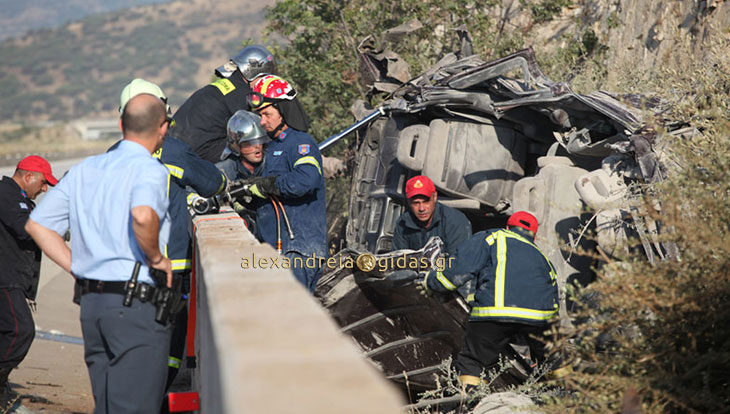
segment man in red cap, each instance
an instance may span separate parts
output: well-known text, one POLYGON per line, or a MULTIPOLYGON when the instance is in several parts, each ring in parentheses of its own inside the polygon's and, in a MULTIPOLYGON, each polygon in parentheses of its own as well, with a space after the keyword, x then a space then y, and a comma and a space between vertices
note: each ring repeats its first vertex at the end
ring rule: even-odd
POLYGON ((454 255, 455 259, 451 266, 442 271, 432 270, 417 287, 425 294, 432 290, 440 292, 451 292, 470 282, 474 288, 466 299, 471 308, 462 348, 454 359, 454 365, 464 388, 476 387, 482 375, 499 364, 500 355, 511 357, 516 355, 509 345, 519 338, 528 342, 530 351, 529 364, 525 369, 531 370, 534 361, 543 359, 542 343, 530 339, 534 336, 541 336, 558 314, 558 291, 554 266, 534 243, 538 228, 538 221, 531 213, 519 211, 509 217, 506 229, 495 229, 476 233, 473 237, 461 244, 454 255))
POLYGON ((439 236, 444 243, 446 252, 450 254, 454 252, 457 246, 472 235, 471 224, 463 213, 455 209, 442 204, 437 201, 437 194, 433 181, 426 176, 420 175, 407 180, 405 191, 408 205, 408 210, 399 217, 396 223, 392 243, 393 250, 408 249, 417 250, 423 247, 431 236, 439 236))
POLYGON ((30 214, 35 205, 33 201, 39 194, 46 191, 48 185, 55 185, 58 181, 52 174, 51 166, 43 157, 32 155, 20 160, 12 177, 3 176, 0 182, 0 247, 0 325, 0 410, 4 410, 10 399, 11 390, 8 385, 8 374, 25 358, 34 337, 35 327, 28 300, 35 301, 40 273, 41 251, 24 228, 30 214))

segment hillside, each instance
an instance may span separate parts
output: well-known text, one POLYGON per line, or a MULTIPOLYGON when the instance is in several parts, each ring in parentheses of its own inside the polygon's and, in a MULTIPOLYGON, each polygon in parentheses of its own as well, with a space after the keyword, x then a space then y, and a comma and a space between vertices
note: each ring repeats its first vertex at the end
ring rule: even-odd
POLYGON ((274 1, 215 2, 211 0, 182 0, 166 4, 142 6, 88 17, 56 29, 35 31, 25 36, 0 43, 0 120, 26 122, 114 116, 118 103, 119 92, 128 81, 136 77, 142 77, 159 83, 169 95, 173 107, 177 107, 196 89, 210 79, 213 69, 239 50, 244 39, 257 39, 262 25, 263 9, 274 1))
POLYGON ((0 41, 8 38, 22 35, 32 30, 47 29, 54 28, 71 21, 78 20, 86 16, 102 13, 145 4, 163 3, 170 0, 66 0, 62 2, 54 0, 27 0, 22 2, 15 0, 0 0, 0 9, 2 13, 0 17, 0 41))

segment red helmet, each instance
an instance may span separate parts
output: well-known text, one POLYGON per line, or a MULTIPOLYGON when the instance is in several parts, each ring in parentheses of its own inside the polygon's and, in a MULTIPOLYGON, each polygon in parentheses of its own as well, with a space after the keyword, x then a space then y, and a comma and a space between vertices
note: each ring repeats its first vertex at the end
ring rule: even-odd
POLYGON ((252 88, 253 92, 248 97, 248 102, 251 108, 255 110, 259 110, 273 103, 288 100, 293 100, 296 96, 296 92, 286 80, 274 75, 267 75, 258 79, 253 83, 252 88))
POLYGON ((510 216, 507 222, 507 227, 520 227, 526 229, 536 235, 538 228, 538 222, 536 218, 531 214, 525 211, 518 211, 510 216))

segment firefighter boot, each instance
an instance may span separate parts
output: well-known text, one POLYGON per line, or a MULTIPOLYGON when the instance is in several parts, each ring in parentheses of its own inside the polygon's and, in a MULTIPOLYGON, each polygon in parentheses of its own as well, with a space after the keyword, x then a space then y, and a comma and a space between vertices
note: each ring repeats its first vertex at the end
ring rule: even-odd
POLYGON ((0 413, 5 413, 14 399, 14 392, 10 388, 8 381, 9 375, 13 368, 0 368, 0 413))

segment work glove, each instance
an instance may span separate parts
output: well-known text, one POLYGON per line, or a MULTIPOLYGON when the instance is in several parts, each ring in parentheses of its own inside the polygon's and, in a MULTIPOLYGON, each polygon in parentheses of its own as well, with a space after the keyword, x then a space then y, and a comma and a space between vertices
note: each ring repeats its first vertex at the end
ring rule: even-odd
POLYGON ((248 180, 250 184, 249 190, 251 194, 260 198, 266 199, 272 196, 279 196, 280 194, 277 186, 276 185, 276 176, 269 176, 265 177, 254 177, 248 180))
POLYGON ((427 283, 427 279, 428 273, 423 272, 421 278, 415 282, 417 291, 423 296, 426 298, 430 298, 433 294, 431 290, 428 288, 427 283))

